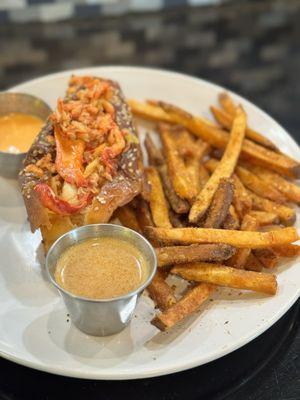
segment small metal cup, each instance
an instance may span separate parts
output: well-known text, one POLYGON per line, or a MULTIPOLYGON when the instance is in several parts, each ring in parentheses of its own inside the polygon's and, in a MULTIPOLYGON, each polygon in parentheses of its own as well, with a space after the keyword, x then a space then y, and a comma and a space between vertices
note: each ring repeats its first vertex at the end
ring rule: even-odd
MULTIPOLYGON (((2 92, 0 95, 0 116, 2 116, 11 113, 20 113, 29 114, 38 117, 45 121, 51 112, 51 108, 42 100, 34 96, 23 93, 2 92)), ((0 151, 0 175, 6 178, 16 179, 22 166, 22 162, 26 155, 26 153, 12 153, 0 151)))
POLYGON ((129 323, 131 319, 139 298, 143 291, 150 283, 156 271, 157 265, 156 253, 151 245, 143 236, 132 230, 122 226, 111 224, 93 224, 74 229, 61 236, 51 247, 46 258, 46 268, 51 281, 59 291, 63 298, 72 320, 76 327, 87 334, 95 336, 106 336, 118 333, 124 329, 129 323), (90 238, 98 238, 100 237, 110 237, 119 238, 127 241, 135 245, 145 256, 149 270, 147 280, 139 287, 135 290, 124 295, 118 297, 106 299, 93 299, 77 296, 63 289, 56 281, 54 275, 57 262, 61 254, 69 247, 77 243, 90 238))

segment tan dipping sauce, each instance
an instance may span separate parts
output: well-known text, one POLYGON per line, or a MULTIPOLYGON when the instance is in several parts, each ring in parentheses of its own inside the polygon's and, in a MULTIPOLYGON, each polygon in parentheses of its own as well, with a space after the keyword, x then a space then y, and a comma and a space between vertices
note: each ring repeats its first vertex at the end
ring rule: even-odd
POLYGON ((0 151, 4 152, 15 153, 20 153, 28 151, 35 138, 41 129, 44 124, 43 120, 38 117, 32 115, 20 113, 11 113, 0 117, 0 151))
POLYGON ((146 260, 142 252, 133 245, 125 241, 111 237, 104 237, 89 239, 74 245, 67 249, 60 257, 57 263, 55 274, 55 280, 64 289, 76 295, 94 299, 100 299, 111 298, 123 295, 136 289, 144 283, 148 275, 148 269, 146 260))

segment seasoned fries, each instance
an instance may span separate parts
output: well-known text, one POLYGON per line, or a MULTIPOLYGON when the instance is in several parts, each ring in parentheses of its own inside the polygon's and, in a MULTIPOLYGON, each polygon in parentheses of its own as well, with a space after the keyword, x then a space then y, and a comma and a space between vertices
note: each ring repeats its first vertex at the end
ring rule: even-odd
POLYGON ((249 214, 251 217, 255 218, 258 223, 259 226, 262 226, 275 224, 279 223, 279 218, 277 214, 271 212, 259 211, 253 211, 249 212, 249 214))
MULTIPOLYGON (((251 210, 252 206, 252 200, 248 194, 246 189, 236 174, 233 174, 232 177, 234 185, 234 193, 232 201, 236 211, 241 219, 251 210)), ((213 158, 211 158, 205 162, 205 166, 211 173, 215 170, 217 166, 219 161, 213 158)))
POLYGON ((289 245, 276 246, 272 247, 272 249, 278 256, 285 257, 296 257, 300 255, 300 247, 299 245, 291 244, 287 244, 289 245))
POLYGON ((149 134, 146 134, 146 135, 144 143, 148 156, 148 162, 150 166, 159 166, 164 164, 164 160, 162 152, 156 147, 151 138, 149 134))
POLYGON ((189 203, 185 200, 179 197, 175 191, 169 176, 168 171, 166 165, 163 165, 158 168, 162 182, 165 194, 170 204, 170 205, 175 212, 179 214, 184 214, 188 212, 190 208, 189 203))
POLYGON ((240 166, 236 167, 236 173, 239 178, 244 185, 258 195, 279 203, 287 202, 285 196, 274 187, 245 168, 240 166))
POLYGON ((238 230, 240 226, 239 219, 233 205, 232 204, 229 208, 227 215, 223 223, 222 227, 223 229, 234 230, 238 230))
POLYGON ((201 244, 199 245, 195 244, 188 246, 179 246, 163 247, 156 249, 156 251, 158 262, 158 266, 161 267, 169 266, 174 264, 178 264, 194 262, 203 261, 217 262, 226 260, 235 254, 235 249, 231 246, 224 244, 201 244))
POLYGON ((227 92, 223 92, 219 94, 218 99, 220 104, 224 110, 228 113, 233 115, 235 112, 236 107, 233 101, 227 92))
POLYGON ((221 264, 211 264, 203 262, 175 267, 170 271, 190 281, 204 282, 217 285, 260 292, 267 294, 274 295, 277 289, 277 284, 275 275, 265 273, 241 270, 225 266, 221 264))
POLYGON ((300 187, 293 183, 287 180, 282 177, 277 173, 261 167, 256 166, 252 168, 252 172, 267 183, 269 185, 273 187, 283 194, 288 200, 297 204, 300 204, 300 187))
POLYGON ((253 248, 261 248, 291 243, 298 240, 299 238, 296 228, 290 227, 268 232, 252 232, 232 230, 201 228, 175 228, 171 229, 167 228, 161 228, 147 227, 146 232, 150 238, 156 239, 167 244, 182 244, 205 243, 224 243, 241 248, 249 248, 249 244, 253 248))
POLYGON ((208 213, 206 220, 204 223, 204 228, 219 228, 223 223, 228 213, 233 197, 233 182, 229 179, 221 179, 219 183, 218 187, 215 193, 210 207, 208 213))
POLYGON ((222 178, 230 178, 233 172, 240 153, 241 148, 245 133, 246 120, 246 116, 244 112, 241 108, 237 108, 236 115, 231 132, 230 138, 222 158, 220 162, 204 187, 198 195, 190 211, 189 220, 192 223, 197 223, 207 210, 211 203, 213 197, 222 178))
POLYGON ((160 270, 158 270, 155 275, 151 283, 147 288, 149 295, 159 309, 163 310, 167 309, 176 303, 176 299, 173 293, 172 289, 166 282, 164 273, 160 270))
MULTIPOLYGON (((223 110, 221 110, 213 106, 211 106, 211 110, 215 118, 220 124, 220 125, 229 130, 231 129, 235 113, 235 112, 231 114, 223 110)), ((276 146, 269 140, 257 132, 248 127, 246 129, 246 137, 252 140, 257 143, 262 145, 273 150, 277 150, 276 146)))
POLYGON ((263 265, 253 253, 251 252, 248 257, 245 265, 245 269, 248 270, 257 272, 261 272, 263 269, 263 265))
POLYGON ((169 219, 169 209, 168 204, 164 195, 161 181, 159 175, 157 171, 154 167, 149 167, 147 170, 147 176, 149 180, 151 186, 150 203, 150 207, 153 219, 154 224, 159 227, 163 227, 170 228, 172 227, 171 223, 169 219))
POLYGON ((300 246, 292 243, 300 239, 295 228, 282 226, 292 225, 296 218, 295 210, 284 203, 300 203, 300 189, 290 178, 300 177, 300 164, 278 150, 270 140, 248 126, 243 108, 235 105, 229 94, 221 93, 218 98, 222 109, 212 106, 211 110, 220 125, 191 114, 171 104, 153 100, 143 103, 133 100, 129 102, 135 115, 156 122, 162 148, 158 148, 147 133, 145 142, 150 168, 149 180, 152 187, 150 198, 140 196, 133 209, 127 206, 119 210, 125 225, 138 228, 155 246, 159 269, 149 289, 149 294, 160 311, 151 322, 160 330, 169 329, 194 312, 205 302, 218 286, 249 290, 274 295, 277 289, 276 277, 271 274, 282 257, 297 257, 300 253, 300 246), (166 277, 171 273, 179 276, 187 281, 188 286, 183 295, 174 295, 173 290, 166 281, 166 277), (268 273, 260 272, 266 268, 268 273))
MULTIPOLYGON (((240 269, 244 268, 244 267, 251 252, 251 248, 250 247, 248 248, 238 249, 236 253, 228 260, 226 264, 235 268, 239 268, 240 269)), ((244 231, 253 231, 257 230, 258 226, 258 223, 256 219, 248 214, 246 214, 242 222, 241 226, 241 230, 244 231)))
POLYGON ((214 291, 214 286, 208 284, 202 283, 197 285, 191 289, 175 304, 164 312, 157 315, 151 322, 155 326, 159 329, 163 331, 172 327, 180 321, 197 310, 208 298, 210 294, 214 291))
POLYGON ((288 226, 294 224, 296 219, 296 215, 295 210, 289 207, 274 202, 265 198, 263 198, 248 190, 248 193, 252 200, 253 204, 253 209, 256 210, 264 211, 273 213, 277 215, 281 223, 288 226))
POLYGON ((119 220, 123 226, 125 226, 138 232, 142 232, 141 231, 137 217, 135 212, 129 205, 125 205, 127 206, 119 207, 114 214, 119 220))
POLYGON ((279 257, 274 250, 271 249, 273 248, 269 248, 265 249, 257 249, 253 250, 253 252, 254 254, 264 267, 268 269, 273 269, 277 264, 279 260, 279 257))
POLYGON ((160 137, 162 142, 168 168, 169 175, 173 186, 176 192, 181 198, 186 199, 191 201, 196 195, 197 193, 195 190, 189 174, 186 169, 185 164, 183 159, 180 155, 175 141, 172 135, 171 126, 166 124, 159 124, 159 129, 160 137))
MULTIPOLYGON (((175 124, 179 124, 183 126, 196 136, 199 137, 213 146, 220 149, 226 148, 229 138, 228 133, 221 129, 216 128, 201 118, 192 116, 183 110, 179 110, 177 107, 169 108, 166 112, 162 107, 165 103, 158 102, 159 105, 154 105, 146 104, 135 101, 128 100, 134 114, 155 121, 163 121, 175 124)), ((279 173, 292 178, 296 178, 300 176, 300 164, 288 156, 278 153, 259 145, 248 139, 245 139, 242 146, 241 156, 246 161, 248 161, 255 165, 263 166, 279 173)))

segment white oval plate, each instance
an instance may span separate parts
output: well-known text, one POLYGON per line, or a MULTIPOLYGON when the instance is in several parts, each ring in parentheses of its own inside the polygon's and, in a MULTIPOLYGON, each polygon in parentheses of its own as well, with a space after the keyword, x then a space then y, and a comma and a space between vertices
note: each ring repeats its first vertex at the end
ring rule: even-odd
MULTIPOLYGON (((61 298, 45 277, 39 233, 31 234, 22 198, 16 182, 0 178, 0 352, 2 356, 18 363, 48 372, 75 377, 94 379, 133 379, 163 375, 201 365, 225 355, 244 345, 262 333, 279 319, 299 297, 300 287, 300 261, 285 262, 278 270, 279 293, 273 297, 235 290, 220 289, 214 297, 214 301, 206 303, 199 312, 168 333, 161 333, 149 323, 154 313, 153 303, 146 295, 142 297, 135 316, 129 327, 119 335, 103 338, 95 338, 79 332, 68 320, 67 312, 61 298)), ((153 98, 171 102, 193 113, 209 117, 209 105, 217 103, 217 95, 223 89, 202 80, 176 73, 152 69, 128 67, 97 67, 49 75, 17 86, 11 90, 37 95, 55 108, 57 96, 63 96, 71 73, 88 74, 116 79, 121 85, 127 97, 140 99, 153 98)), ((266 135, 284 151, 296 158, 300 158, 299 147, 283 128, 262 111, 244 99, 234 95, 235 99, 241 101, 249 116, 250 125, 266 135)))

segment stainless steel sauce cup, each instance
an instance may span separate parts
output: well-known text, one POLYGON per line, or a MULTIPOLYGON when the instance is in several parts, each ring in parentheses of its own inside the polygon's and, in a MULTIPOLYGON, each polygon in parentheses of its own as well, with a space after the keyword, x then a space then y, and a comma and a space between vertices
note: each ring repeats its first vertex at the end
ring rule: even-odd
POLYGON ((122 226, 111 224, 94 224, 81 227, 68 232, 59 238, 51 247, 46 258, 46 268, 51 281, 59 291, 63 298, 72 320, 76 327, 85 333, 96 336, 105 336, 115 334, 124 329, 129 323, 132 317, 139 298, 143 291, 150 283, 156 271, 157 265, 156 253, 150 243, 142 236, 138 233, 132 230, 122 226), (63 289, 55 280, 54 275, 57 262, 61 254, 69 247, 77 243, 90 238, 98 238, 100 237, 113 237, 128 241, 134 245, 144 254, 148 268, 148 277, 142 285, 133 291, 121 296, 107 299, 93 299, 77 296, 63 289))
MULTIPOLYGON (((0 116, 2 116, 11 113, 20 113, 29 114, 40 118, 45 121, 51 112, 51 108, 42 100, 32 95, 22 93, 2 92, 0 95, 0 116)), ((0 151, 0 175, 6 178, 16 179, 19 171, 22 167, 22 163, 27 153, 12 153, 0 151)))

